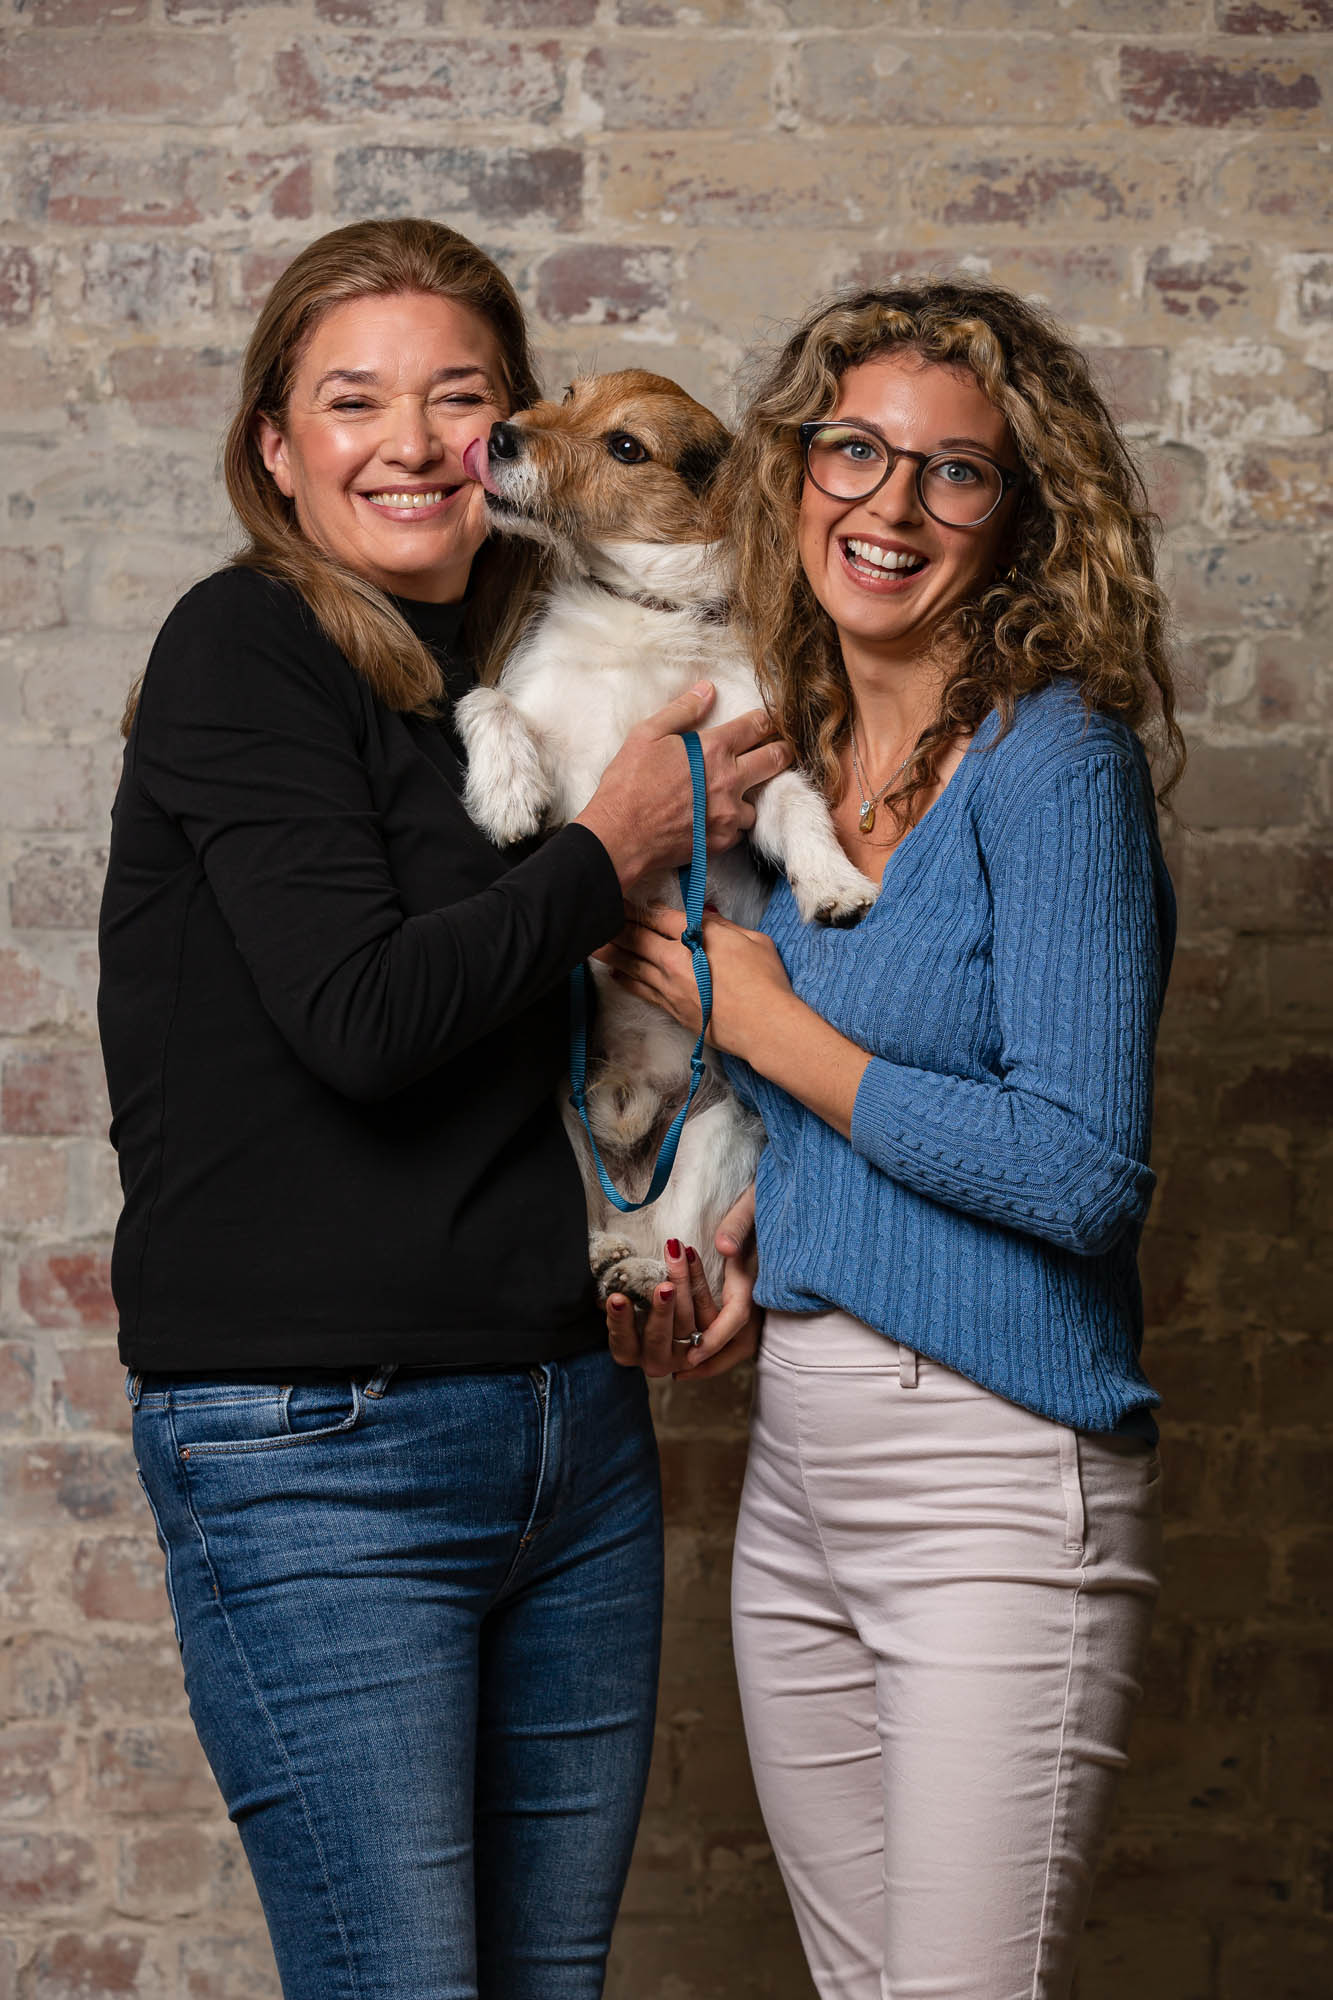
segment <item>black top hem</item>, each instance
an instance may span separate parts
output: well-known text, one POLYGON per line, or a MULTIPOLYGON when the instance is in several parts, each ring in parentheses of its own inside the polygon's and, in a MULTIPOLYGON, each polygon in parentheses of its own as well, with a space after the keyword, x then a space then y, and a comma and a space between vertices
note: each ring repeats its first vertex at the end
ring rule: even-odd
POLYGON ((286 1349, 279 1331, 258 1332, 238 1340, 232 1332, 220 1339, 192 1328, 189 1367, 184 1366, 180 1335, 120 1337, 120 1362, 130 1371, 177 1376, 235 1376, 237 1380, 290 1379, 293 1371, 320 1374, 371 1373, 390 1365, 464 1372, 495 1367, 530 1367, 591 1351, 606 1344, 605 1327, 585 1315, 566 1327, 512 1329, 424 1330, 411 1333, 387 1332, 377 1338, 364 1332, 329 1332, 316 1342, 307 1338, 286 1349))

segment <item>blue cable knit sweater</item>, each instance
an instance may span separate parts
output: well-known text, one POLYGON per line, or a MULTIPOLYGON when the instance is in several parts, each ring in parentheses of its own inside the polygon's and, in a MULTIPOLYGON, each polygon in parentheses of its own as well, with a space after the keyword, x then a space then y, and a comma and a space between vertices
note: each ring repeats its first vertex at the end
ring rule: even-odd
POLYGON ((768 1136, 756 1181, 760 1302, 798 1314, 836 1306, 1008 1399, 1078 1429, 1154 1431, 1149 1411, 1158 1400, 1138 1365, 1143 1320, 1135 1251, 1154 1183, 1148 1162, 1154 1041, 1174 936, 1174 900, 1160 849, 1147 762, 1135 735, 1113 719, 1086 714, 1075 688, 1059 682, 1023 699, 1007 735, 988 717, 939 800, 888 860, 878 904, 854 931, 804 926, 784 881, 775 888, 764 919, 798 995, 872 1056, 855 1099, 851 1142, 741 1061, 727 1064, 741 1096, 761 1113, 768 1136))

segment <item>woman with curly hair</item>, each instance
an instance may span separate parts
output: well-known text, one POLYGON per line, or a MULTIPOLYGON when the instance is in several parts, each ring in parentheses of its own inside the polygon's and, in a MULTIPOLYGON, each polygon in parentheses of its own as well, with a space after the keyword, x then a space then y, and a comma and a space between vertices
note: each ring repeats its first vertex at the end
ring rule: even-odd
MULTIPOLYGON (((816 312, 793 334, 752 402, 718 497, 735 558, 737 599, 774 717, 826 791, 847 853, 882 884, 876 908, 851 932, 804 927, 780 882, 758 933, 709 918, 714 1038, 768 1131, 757 1183, 760 1300, 768 1307, 734 1566, 735 1641, 746 1728, 762 1806, 821 1996, 1010 2000, 1068 1995, 1089 1887, 1125 1748, 1156 1590, 1159 1522, 1153 1393, 1139 1365, 1142 1318, 1135 1250, 1153 1186, 1148 1160, 1154 1039, 1173 940, 1173 911, 1141 730, 1157 739, 1167 791, 1182 761, 1144 491, 1083 359, 1044 316, 1002 290, 963 282, 850 296, 816 312)), ((655 908, 612 949, 618 976, 689 1024, 698 1017, 677 914, 655 908)))

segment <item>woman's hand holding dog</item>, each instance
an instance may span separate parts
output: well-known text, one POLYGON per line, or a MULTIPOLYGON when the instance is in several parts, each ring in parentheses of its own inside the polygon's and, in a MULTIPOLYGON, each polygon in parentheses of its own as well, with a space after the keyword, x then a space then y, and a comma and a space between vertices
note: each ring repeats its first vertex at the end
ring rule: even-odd
MULTIPOLYGON (((629 731, 623 746, 607 767, 595 794, 574 822, 588 827, 608 850, 626 895, 652 872, 687 863, 691 858, 693 809, 689 768, 680 733, 700 726, 716 694, 711 683, 702 682, 629 731)), ((788 746, 774 739, 772 724, 764 709, 756 709, 723 725, 701 731, 708 795, 707 843, 710 853, 728 850, 754 823, 755 813, 746 793, 788 767, 792 760, 788 746)))
MULTIPOLYGON (((856 1093, 871 1056, 808 1006, 793 991, 775 945, 766 935, 740 927, 715 914, 704 916, 704 942, 712 974, 713 1002, 708 1038, 714 1047, 743 1059, 850 1139, 856 1093)), ((659 1006, 694 1034, 698 1033, 700 1010, 690 953, 680 945, 685 921, 682 911, 661 904, 638 910, 616 940, 596 953, 624 988, 659 1006)))
MULTIPOLYGON (((795 998, 777 949, 767 935, 741 927, 710 911, 704 916, 704 941, 713 981, 713 1005, 707 1038, 716 1049, 745 1056, 748 1028, 768 1012, 795 998)), ((699 1032, 700 1006, 691 957, 680 945, 685 921, 682 911, 666 905, 653 905, 634 911, 632 919, 613 942, 596 953, 623 988, 663 1008, 693 1035, 699 1032)))
POLYGON ((611 1355, 623 1366, 638 1366, 650 1377, 673 1375, 678 1379, 706 1379, 726 1372, 756 1352, 763 1315, 753 1302, 756 1261, 754 1238, 755 1199, 752 1185, 727 1212, 716 1232, 715 1245, 725 1258, 721 1303, 714 1302, 702 1261, 692 1247, 670 1241, 664 1248, 669 1280, 656 1288, 651 1305, 640 1318, 624 1294, 612 1294, 605 1306, 611 1355), (704 1336, 697 1347, 689 1343, 697 1331, 704 1336))

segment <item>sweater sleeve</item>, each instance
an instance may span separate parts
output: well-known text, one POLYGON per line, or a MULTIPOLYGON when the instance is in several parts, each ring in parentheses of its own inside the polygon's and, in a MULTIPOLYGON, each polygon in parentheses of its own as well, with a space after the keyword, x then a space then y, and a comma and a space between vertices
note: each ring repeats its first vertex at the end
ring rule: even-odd
MULTIPOLYGON (((368 1102, 387 1097, 456 1055, 527 1006, 620 927, 624 911, 616 872, 602 844, 583 827, 569 826, 494 883, 426 914, 408 915, 401 905, 359 741, 363 725, 352 670, 306 624, 290 594, 266 585, 260 607, 271 614, 228 623, 187 598, 163 631, 147 674, 130 750, 134 779, 178 825, 193 849, 267 1012, 303 1064, 347 1097, 368 1102)), ((459 802, 459 841, 480 840, 459 802)))
POLYGON ((751 1112, 762 1115, 759 1093, 759 1081, 749 1063, 740 1057, 726 1052, 722 1058, 727 1080, 739 1101, 751 1112))
POLYGON ((993 907, 993 974, 1001 1041, 994 1080, 941 1075, 873 1057, 862 1079, 853 1110, 852 1145, 885 1173, 934 1200, 1089 1256, 1101 1254, 1145 1216, 1155 1178, 1147 1167, 1154 1042, 1170 941, 1161 936, 1151 812, 1142 775, 1121 755, 1092 756, 1066 769, 1015 817, 987 856, 993 907))

